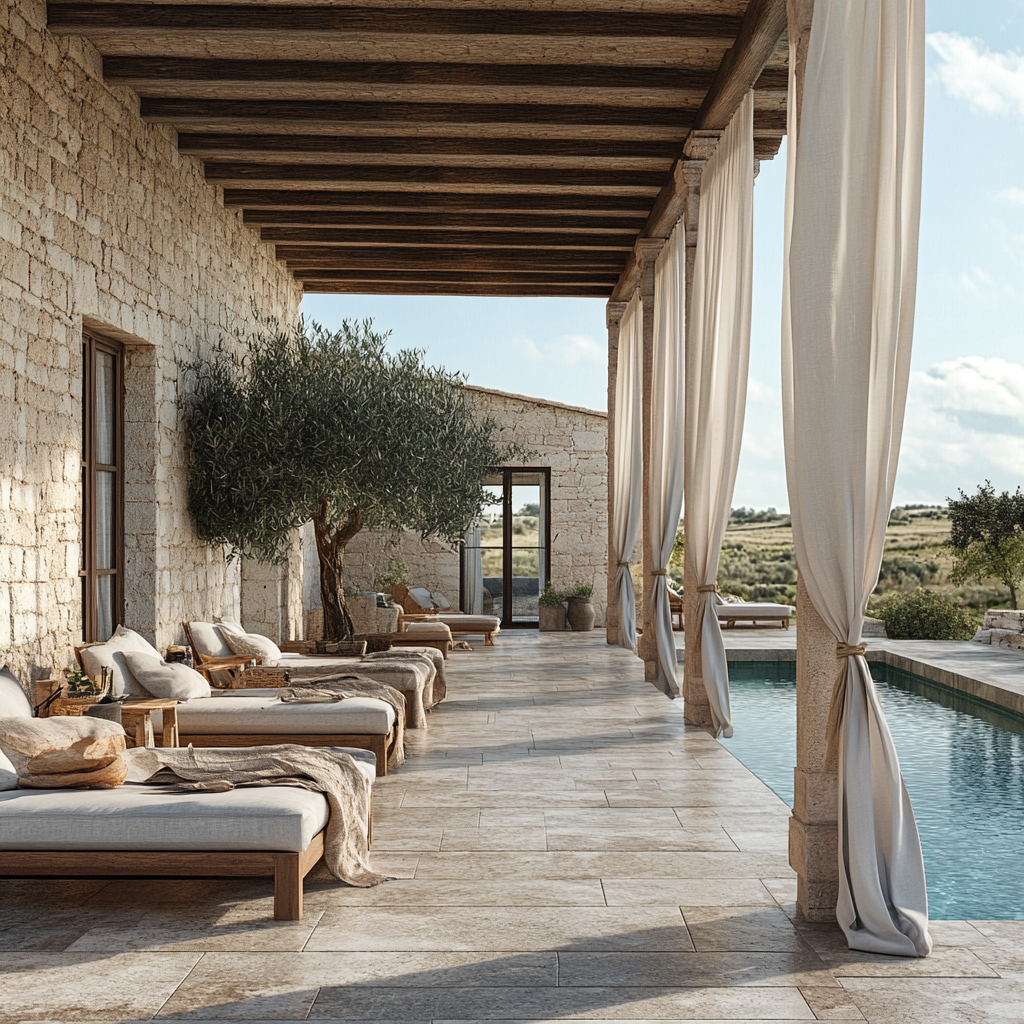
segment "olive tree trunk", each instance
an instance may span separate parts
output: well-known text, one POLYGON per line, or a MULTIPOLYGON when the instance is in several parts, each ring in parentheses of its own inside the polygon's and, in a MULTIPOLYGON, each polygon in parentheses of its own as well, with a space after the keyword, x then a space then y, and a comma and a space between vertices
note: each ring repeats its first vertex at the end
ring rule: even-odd
POLYGON ((362 514, 359 508, 350 508, 343 523, 335 524, 328 519, 328 500, 322 495, 313 518, 314 531, 320 566, 320 587, 323 610, 323 639, 333 641, 350 639, 354 632, 354 626, 344 598, 344 551, 346 545, 362 528, 362 514))

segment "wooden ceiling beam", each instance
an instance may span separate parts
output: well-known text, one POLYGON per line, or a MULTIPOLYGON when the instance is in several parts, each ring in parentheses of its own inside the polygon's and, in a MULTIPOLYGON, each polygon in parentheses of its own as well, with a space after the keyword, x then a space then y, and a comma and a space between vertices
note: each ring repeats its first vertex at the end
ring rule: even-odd
POLYGON ((294 124, 297 132, 302 124, 313 122, 325 124, 369 122, 520 124, 584 125, 595 127, 606 125, 630 125, 672 127, 683 137, 693 122, 693 112, 674 108, 581 104, 423 103, 328 102, 312 100, 259 100, 151 98, 143 97, 140 112, 145 120, 183 126, 198 121, 209 124, 221 122, 294 124))
POLYGON ((245 134, 181 132, 178 137, 179 152, 204 158, 228 155, 257 153, 282 160, 290 154, 360 154, 468 156, 481 156, 643 159, 648 160, 674 160, 679 146, 670 141, 503 138, 461 138, 421 136, 394 136, 245 134))
POLYGON ((252 209, 366 211, 404 211, 524 213, 553 213, 591 214, 647 218, 649 201, 635 196, 581 194, 573 190, 563 194, 501 193, 494 194, 451 192, 412 193, 375 191, 303 190, 243 188, 225 188, 223 198, 225 206, 252 209))
POLYGON ((313 60, 231 60, 164 57, 108 56, 103 61, 104 79, 140 90, 159 83, 241 83, 252 86, 280 83, 352 84, 463 87, 503 87, 556 88, 573 90, 608 89, 632 91, 638 89, 671 91, 699 90, 702 96, 712 79, 706 70, 685 66, 668 67, 537 64, 480 64, 437 62, 405 62, 313 60))
POLYGON ((631 252, 635 242, 634 234, 604 235, 567 235, 557 231, 542 233, 514 233, 499 231, 408 230, 356 230, 345 228, 270 227, 261 229, 261 240, 265 242, 329 247, 377 246, 381 247, 510 249, 557 250, 581 251, 585 250, 631 252))
POLYGON ((277 257, 291 263, 317 264, 323 267, 386 268, 399 270, 438 269, 504 272, 510 269, 525 270, 557 270, 621 269, 625 261, 625 255, 616 251, 443 248, 337 248, 325 251, 324 247, 280 244, 276 246, 277 257))
POLYGON ((471 283, 476 284, 508 283, 513 284, 539 284, 547 286, 583 285, 611 287, 615 284, 616 276, 613 272, 524 272, 510 271, 499 273, 431 270, 401 271, 382 269, 319 268, 297 265, 290 268, 295 276, 303 280, 314 280, 328 282, 385 282, 406 283, 429 282, 447 284, 471 283))
POLYGON ((635 234, 643 227, 643 217, 619 218, 604 214, 596 215, 503 214, 493 213, 371 212, 324 210, 243 210, 243 223, 251 227, 335 227, 400 229, 461 229, 467 231, 488 231, 519 232, 527 236, 533 233, 556 230, 569 236, 582 233, 635 234))
POLYGON ((356 283, 311 281, 302 283, 305 293, 319 294, 450 295, 455 296, 587 298, 608 299, 612 286, 560 285, 551 286, 537 285, 520 285, 504 282, 492 284, 441 284, 429 282, 414 283, 376 282, 356 283))
POLYGON ((56 34, 88 35, 106 30, 142 31, 171 30, 205 33, 217 31, 340 34, 530 36, 625 38, 643 37, 700 40, 734 38, 741 25, 733 14, 620 12, 603 10, 581 11, 467 9, 463 8, 391 7, 304 6, 283 4, 49 3, 47 4, 48 28, 56 34))
POLYGON ((571 189, 623 190, 638 195, 656 195, 664 178, 663 173, 643 171, 619 171, 576 169, 461 167, 387 165, 218 163, 205 162, 205 174, 208 181, 245 183, 251 181, 290 183, 327 183, 360 182, 369 184, 436 185, 441 186, 464 185, 503 186, 550 186, 571 189))

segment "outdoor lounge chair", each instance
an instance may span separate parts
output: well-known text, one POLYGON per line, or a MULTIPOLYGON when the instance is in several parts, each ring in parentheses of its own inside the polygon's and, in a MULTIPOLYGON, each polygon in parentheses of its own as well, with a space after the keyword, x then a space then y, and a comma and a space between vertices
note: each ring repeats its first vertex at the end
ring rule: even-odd
MULTIPOLYGON (((230 688, 240 686, 251 690, 252 686, 273 687, 284 684, 286 680, 295 683, 342 672, 365 675, 399 690, 406 699, 406 726, 413 729, 426 727, 426 711, 444 697, 444 686, 434 686, 438 669, 432 658, 438 657, 432 650, 410 651, 408 659, 383 661, 354 656, 283 651, 264 640, 273 656, 258 658, 256 670, 244 668, 230 682, 230 688)), ((181 624, 198 668, 214 677, 218 667, 224 664, 232 653, 223 624, 195 621, 181 624)))
MULTIPOLYGON (((267 688, 214 691, 212 695, 194 697, 177 704, 177 720, 180 746, 233 747, 293 743, 309 746, 346 747, 371 750, 376 755, 376 770, 379 775, 386 775, 388 756, 397 741, 397 716, 393 707, 385 701, 374 697, 355 697, 331 704, 284 703, 277 697, 277 685, 267 688)), ((80 662, 92 678, 99 678, 98 666, 106 667, 110 673, 112 695, 146 694, 126 664, 123 650, 125 638, 116 636, 106 643, 87 645, 75 650, 80 662)), ((145 652, 160 655, 137 634, 131 634, 129 641, 145 652)), ((163 729, 161 712, 153 712, 153 730, 163 729)))
POLYGON ((453 637, 479 635, 484 637, 486 645, 494 646, 494 638, 500 631, 500 618, 493 616, 467 614, 454 609, 442 594, 418 587, 410 588, 404 585, 396 585, 392 592, 393 599, 403 608, 399 629, 404 622, 423 621, 434 621, 443 623, 449 627, 453 637))
POLYGON ((789 629, 791 616, 794 609, 790 606, 776 603, 764 602, 723 602, 716 605, 716 611, 723 629, 733 628, 737 623, 749 621, 752 625, 761 625, 767 623, 778 622, 784 629, 789 629))
MULTIPOLYGON (((12 763, 0 751, 0 878, 136 877, 274 877, 274 917, 280 920, 302 919, 303 879, 324 853, 324 832, 329 816, 328 800, 322 793, 289 786, 242 787, 226 792, 181 792, 148 785, 126 784, 110 789, 4 789, 14 772, 12 763)), ((0 674, 0 717, 32 717, 31 705, 16 680, 6 671, 0 674)), ((371 787, 375 772, 374 756, 364 750, 346 749, 371 787)))

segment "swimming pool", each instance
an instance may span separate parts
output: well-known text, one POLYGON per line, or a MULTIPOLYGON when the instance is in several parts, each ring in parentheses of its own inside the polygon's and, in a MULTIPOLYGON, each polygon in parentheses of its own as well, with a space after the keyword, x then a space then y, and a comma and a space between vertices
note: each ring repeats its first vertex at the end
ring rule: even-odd
MULTIPOLYGON (((927 875, 930 916, 935 919, 1024 919, 1024 718, 907 672, 880 664, 871 664, 880 700, 893 737, 920 833, 927 875)), ((735 735, 722 744, 792 807, 795 757, 795 662, 730 662, 730 685, 735 735)))

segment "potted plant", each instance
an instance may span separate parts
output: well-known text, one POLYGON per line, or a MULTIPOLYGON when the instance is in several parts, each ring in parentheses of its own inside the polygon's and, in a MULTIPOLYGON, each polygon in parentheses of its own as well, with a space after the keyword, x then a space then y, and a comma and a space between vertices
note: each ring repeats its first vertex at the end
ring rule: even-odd
POLYGON ((544 590, 539 598, 539 630, 544 631, 563 631, 567 628, 565 604, 565 596, 562 592, 555 590, 552 581, 548 580, 545 584, 544 590))
POLYGON ((407 567, 405 563, 397 559, 391 559, 386 570, 375 580, 383 593, 391 600, 393 588, 398 585, 408 585, 407 567))
POLYGON ((575 631, 588 631, 594 628, 596 614, 592 599, 593 589, 592 585, 576 583, 569 591, 567 595, 568 607, 567 617, 570 628, 575 631))

